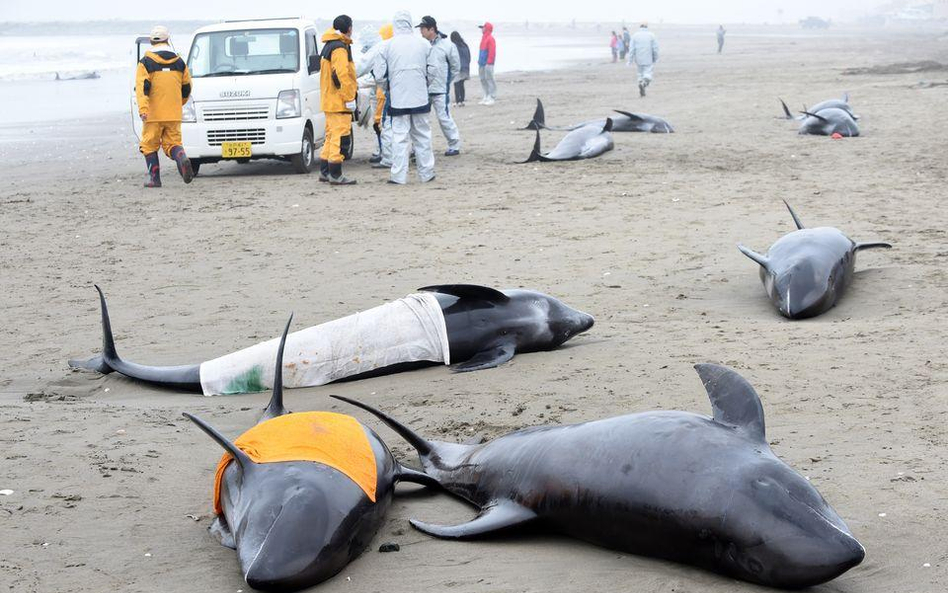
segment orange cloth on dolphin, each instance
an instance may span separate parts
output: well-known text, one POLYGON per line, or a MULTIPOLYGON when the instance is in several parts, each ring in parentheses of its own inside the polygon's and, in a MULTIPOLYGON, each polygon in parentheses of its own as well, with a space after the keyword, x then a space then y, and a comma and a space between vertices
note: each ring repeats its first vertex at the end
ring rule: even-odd
MULTIPOLYGON (((377 475, 376 458, 363 426, 352 416, 329 412, 303 412, 282 415, 254 426, 234 441, 235 445, 244 452, 256 463, 272 463, 294 461, 310 461, 331 467, 346 475, 361 488, 373 503, 376 499, 377 475)), ((219 516, 223 511, 220 500, 220 489, 225 469, 234 458, 226 452, 219 462, 216 473, 214 491, 214 512, 219 516)))

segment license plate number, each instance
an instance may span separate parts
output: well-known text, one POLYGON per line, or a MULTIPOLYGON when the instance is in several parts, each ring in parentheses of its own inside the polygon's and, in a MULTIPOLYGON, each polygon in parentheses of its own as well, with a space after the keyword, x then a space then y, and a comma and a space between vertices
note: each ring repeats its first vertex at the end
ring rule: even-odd
POLYGON ((248 158, 252 156, 251 142, 224 142, 222 145, 222 158, 248 158))

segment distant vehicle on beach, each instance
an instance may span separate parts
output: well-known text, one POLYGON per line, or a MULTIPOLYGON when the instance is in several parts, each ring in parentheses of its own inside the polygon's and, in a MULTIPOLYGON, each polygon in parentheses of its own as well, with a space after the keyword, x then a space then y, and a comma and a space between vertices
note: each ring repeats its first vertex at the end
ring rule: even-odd
MULTIPOLYGON (((320 108, 320 57, 317 28, 314 22, 296 18, 227 21, 196 29, 186 62, 192 76, 192 93, 183 108, 182 131, 183 144, 196 174, 202 164, 230 160, 243 163, 262 158, 290 161, 298 173, 309 173, 316 165, 316 151, 324 141, 325 117, 320 108)), ((137 55, 141 58, 149 43, 147 38, 139 38, 137 55)), ((132 113, 138 113, 133 91, 132 96, 132 113)), ((140 133, 140 122, 135 121, 136 133, 140 133)))
POLYGON ((827 29, 830 25, 830 21, 816 16, 810 16, 799 21, 802 28, 807 29, 827 29))

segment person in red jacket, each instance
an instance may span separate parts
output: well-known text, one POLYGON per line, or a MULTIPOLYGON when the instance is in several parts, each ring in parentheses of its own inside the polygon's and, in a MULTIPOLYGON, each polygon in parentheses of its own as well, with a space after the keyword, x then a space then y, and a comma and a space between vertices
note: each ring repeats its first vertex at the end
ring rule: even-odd
POLYGON ((496 53, 496 43, 492 34, 493 26, 490 22, 486 22, 478 27, 483 31, 478 59, 479 75, 485 97, 479 103, 483 105, 493 105, 496 99, 496 84, 494 78, 494 68, 496 53))

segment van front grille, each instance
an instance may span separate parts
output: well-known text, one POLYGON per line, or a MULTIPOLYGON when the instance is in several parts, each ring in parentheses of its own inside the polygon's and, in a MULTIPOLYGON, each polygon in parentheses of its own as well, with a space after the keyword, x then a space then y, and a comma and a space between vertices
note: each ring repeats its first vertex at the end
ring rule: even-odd
POLYGON ((203 121, 233 121, 256 120, 264 120, 268 118, 268 107, 265 105, 257 105, 253 106, 206 108, 202 109, 203 121))
POLYGON ((262 128, 257 128, 253 129, 215 130, 209 130, 207 133, 208 144, 212 146, 220 146, 223 142, 248 141, 252 144, 263 144, 266 140, 266 131, 262 128))

